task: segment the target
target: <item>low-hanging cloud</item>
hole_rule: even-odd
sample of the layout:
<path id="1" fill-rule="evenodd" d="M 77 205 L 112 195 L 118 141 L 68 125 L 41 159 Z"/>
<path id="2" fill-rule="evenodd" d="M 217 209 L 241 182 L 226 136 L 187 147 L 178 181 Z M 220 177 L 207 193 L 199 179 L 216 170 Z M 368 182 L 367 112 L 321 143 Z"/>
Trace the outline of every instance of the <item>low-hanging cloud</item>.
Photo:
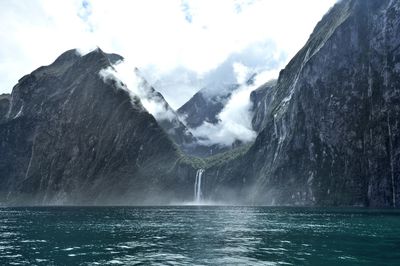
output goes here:
<path id="1" fill-rule="evenodd" d="M 176 117 L 172 109 L 170 109 L 165 101 L 161 97 L 141 76 L 138 70 L 134 66 L 134 65 L 124 60 L 119 62 L 111 67 L 101 70 L 99 74 L 103 79 L 104 81 L 111 80 L 115 80 L 120 89 L 122 89 L 128 92 L 132 100 L 132 104 L 135 104 L 135 97 L 139 98 L 143 107 L 159 121 L 166 120 L 172 120 Z"/>
<path id="2" fill-rule="evenodd" d="M 240 63 L 233 64 L 233 69 L 236 75 L 236 82 L 241 85 L 232 94 L 223 109 L 218 115 L 219 122 L 216 124 L 212 124 L 208 122 L 204 122 L 201 126 L 191 130 L 193 135 L 197 137 L 202 145 L 209 145 L 218 144 L 224 146 L 230 146 L 237 140 L 245 143 L 253 141 L 256 137 L 256 133 L 252 127 L 252 103 L 250 99 L 250 93 L 261 85 L 275 77 L 277 73 L 273 70 L 265 71 L 257 75 L 253 83 L 249 85 L 247 82 L 249 78 L 253 73 L 248 67 Z"/>

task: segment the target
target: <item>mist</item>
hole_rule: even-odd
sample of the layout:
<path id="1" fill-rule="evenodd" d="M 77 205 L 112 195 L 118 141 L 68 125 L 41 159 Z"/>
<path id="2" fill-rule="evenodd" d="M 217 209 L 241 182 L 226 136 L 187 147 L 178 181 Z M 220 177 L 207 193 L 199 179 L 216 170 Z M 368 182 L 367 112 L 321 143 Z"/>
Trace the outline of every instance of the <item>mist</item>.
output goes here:
<path id="1" fill-rule="evenodd" d="M 173 110 L 166 105 L 166 103 L 157 92 L 152 89 L 148 83 L 141 76 L 139 71 L 133 63 L 123 60 L 108 68 L 101 70 L 99 74 L 103 79 L 104 81 L 111 80 L 115 80 L 118 87 L 128 92 L 132 100 L 132 104 L 135 104 L 135 98 L 140 99 L 141 103 L 146 110 L 155 117 L 155 119 L 159 121 L 168 120 L 172 121 L 175 117 Z"/>
<path id="2" fill-rule="evenodd" d="M 205 121 L 202 125 L 191 130 L 192 134 L 199 139 L 199 143 L 205 145 L 210 145 L 217 144 L 223 146 L 231 146 L 235 141 L 239 141 L 243 143 L 248 143 L 254 140 L 257 134 L 252 127 L 252 119 L 253 115 L 252 108 L 252 103 L 250 99 L 251 92 L 278 75 L 275 70 L 269 70 L 256 74 L 254 82 L 249 85 L 247 81 L 254 74 L 254 70 L 240 63 L 236 62 L 232 67 L 235 74 L 236 84 L 240 84 L 238 88 L 234 90 L 224 107 L 217 117 L 219 121 L 216 125 Z"/>

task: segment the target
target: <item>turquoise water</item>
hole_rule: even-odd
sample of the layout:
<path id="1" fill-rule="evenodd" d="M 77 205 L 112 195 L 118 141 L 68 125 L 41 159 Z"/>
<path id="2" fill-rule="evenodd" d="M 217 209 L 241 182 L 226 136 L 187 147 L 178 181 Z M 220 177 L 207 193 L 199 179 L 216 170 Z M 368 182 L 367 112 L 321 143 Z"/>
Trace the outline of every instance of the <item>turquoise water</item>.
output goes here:
<path id="1" fill-rule="evenodd" d="M 255 207 L 178 206 L 180 207 L 58 207 L 28 208 L 0 208 L 0 265 L 134 265 L 138 264 L 147 265 L 400 265 L 400 212 L 357 209 L 331 209 Z"/>

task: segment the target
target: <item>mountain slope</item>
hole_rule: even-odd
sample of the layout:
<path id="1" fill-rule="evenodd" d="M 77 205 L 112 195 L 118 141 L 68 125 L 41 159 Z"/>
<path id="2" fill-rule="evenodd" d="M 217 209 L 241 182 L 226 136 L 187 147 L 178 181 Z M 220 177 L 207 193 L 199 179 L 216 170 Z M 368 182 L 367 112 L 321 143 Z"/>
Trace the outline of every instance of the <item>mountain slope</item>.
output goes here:
<path id="1" fill-rule="evenodd" d="M 201 126 L 205 122 L 209 123 L 214 124 L 218 123 L 218 115 L 223 109 L 230 98 L 233 92 L 241 86 L 238 84 L 230 84 L 220 87 L 214 87 L 212 86 L 204 88 L 199 91 L 194 95 L 183 105 L 176 111 L 185 121 L 186 125 L 190 128 L 195 128 Z M 246 85 L 253 85 L 256 75 L 257 74 L 252 74 L 246 82 Z"/>
<path id="2" fill-rule="evenodd" d="M 194 170 L 188 165 L 181 163 L 181 156 L 177 148 L 149 113 L 142 106 L 139 99 L 131 99 L 126 91 L 119 89 L 115 81 L 104 82 L 98 73 L 122 57 L 106 54 L 98 49 L 82 57 L 74 50 L 68 51 L 60 56 L 53 64 L 38 69 L 20 79 L 12 91 L 10 107 L 6 120 L 0 126 L 0 173 L 1 201 L 10 204 L 122 204 L 165 203 L 173 199 L 181 199 L 192 195 L 192 181 L 185 178 L 194 175 Z"/>
<path id="3" fill-rule="evenodd" d="M 280 74 L 276 86 L 262 100 L 265 106 L 260 124 L 264 128 L 246 154 L 229 162 L 206 169 L 203 179 L 208 179 L 209 198 L 230 200 L 234 198 L 243 201 L 266 204 L 339 205 L 386 207 L 400 205 L 400 122 L 400 1 L 383 0 L 343 0 L 335 5 L 316 27 L 309 40 Z"/>
<path id="4" fill-rule="evenodd" d="M 241 87 L 239 84 L 232 84 L 230 85 L 225 85 L 221 87 L 207 87 L 200 90 L 187 102 L 177 110 L 180 118 L 185 121 L 185 123 L 189 129 L 195 132 L 197 128 L 206 123 L 217 125 L 220 121 L 221 123 L 219 115 L 231 98 L 232 94 Z M 219 153 L 224 152 L 237 147 L 243 144 L 240 140 L 236 140 L 229 146 L 218 144 L 200 144 L 202 139 L 204 142 L 204 136 L 200 136 L 193 134 L 197 137 L 198 144 L 191 146 L 194 148 L 188 153 L 201 157 L 205 157 L 212 156 Z M 253 85 L 255 80 L 256 74 L 252 74 L 245 83 L 248 86 Z"/>
<path id="5" fill-rule="evenodd" d="M 1 94 L 0 97 L 0 123 L 4 120 L 5 120 L 9 107 L 10 101 L 10 95 L 8 94 Z"/>
<path id="6" fill-rule="evenodd" d="M 155 117 L 158 123 L 176 144 L 184 151 L 188 153 L 192 153 L 193 147 L 196 143 L 196 140 L 188 129 L 180 120 L 177 113 L 172 109 L 161 93 L 157 91 L 145 80 L 143 76 L 137 68 L 136 71 L 136 75 L 140 81 L 140 85 L 142 89 L 143 89 L 147 99 L 156 104 L 162 109 L 162 113 L 159 117 Z"/>
<path id="7" fill-rule="evenodd" d="M 281 72 L 276 84 L 266 84 L 253 92 L 254 113 L 253 126 L 259 133 L 254 143 L 205 159 L 185 157 L 156 121 L 143 107 L 139 99 L 130 97 L 122 84 L 115 80 L 104 82 L 98 72 L 121 58 L 116 55 L 109 55 L 97 50 L 82 57 L 71 51 L 64 53 L 51 66 L 42 67 L 22 78 L 14 88 L 10 99 L 6 96 L 2 98 L 0 116 L 0 201 L 10 204 L 164 204 L 174 200 L 192 199 L 196 168 L 205 168 L 202 178 L 202 192 L 205 198 L 231 203 L 246 204 L 396 207 L 400 205 L 400 2 L 387 0 L 344 0 L 337 3 L 317 25 L 306 44 Z M 200 120 L 213 118 L 205 112 Z M 207 109 L 206 103 L 200 101 L 200 109 Z"/>
<path id="8" fill-rule="evenodd" d="M 259 132 L 265 127 L 264 123 L 264 119 L 267 115 L 268 108 L 271 103 L 270 101 L 274 98 L 270 97 L 275 93 L 277 80 L 271 80 L 261 86 L 255 90 L 250 93 L 250 99 L 253 105 L 253 110 L 252 108 L 253 113 L 252 124 L 253 129 L 257 132 Z"/>
<path id="9" fill-rule="evenodd" d="M 207 92 L 210 88 L 203 89 L 198 92 L 187 102 L 177 110 L 178 114 L 185 119 L 185 121 L 188 127 L 193 128 L 199 127 L 203 122 L 208 122 L 214 124 L 218 123 L 217 115 L 221 112 L 230 97 L 232 92 L 240 86 L 237 85 L 228 85 L 222 92 L 211 94 Z"/>

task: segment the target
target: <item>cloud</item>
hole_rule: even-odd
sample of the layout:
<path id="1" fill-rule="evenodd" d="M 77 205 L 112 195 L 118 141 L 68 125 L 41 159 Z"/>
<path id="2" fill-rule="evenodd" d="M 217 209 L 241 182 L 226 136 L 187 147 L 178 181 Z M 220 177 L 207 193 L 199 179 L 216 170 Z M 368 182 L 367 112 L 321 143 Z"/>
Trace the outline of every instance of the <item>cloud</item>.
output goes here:
<path id="1" fill-rule="evenodd" d="M 250 93 L 261 85 L 272 78 L 276 76 L 275 70 L 271 70 L 265 71 L 257 75 L 253 84 L 247 86 L 246 82 L 250 74 L 252 73 L 248 67 L 240 63 L 236 62 L 233 65 L 237 83 L 241 84 L 239 88 L 233 92 L 223 109 L 218 115 L 219 122 L 216 124 L 205 122 L 199 127 L 191 130 L 192 134 L 199 139 L 199 143 L 206 145 L 218 144 L 224 146 L 230 146 L 237 140 L 245 143 L 253 141 L 256 136 L 256 132 L 252 129 L 252 125 L 251 121 L 253 116 L 252 109 L 252 103 L 250 99 Z"/>
<path id="2" fill-rule="evenodd" d="M 126 61 L 121 61 L 111 67 L 101 70 L 99 74 L 103 79 L 104 81 L 113 80 L 117 81 L 118 87 L 128 92 L 132 100 L 132 104 L 137 105 L 135 99 L 139 98 L 144 108 L 155 117 L 157 121 L 168 120 L 172 121 L 176 117 L 174 113 L 166 104 L 166 103 L 156 91 L 154 91 L 140 75 L 137 70 L 135 70 L 134 64 L 130 63 Z"/>
<path id="3" fill-rule="evenodd" d="M 180 66 L 172 70 L 167 73 L 160 74 L 155 66 L 148 66 L 141 70 L 143 75 L 150 84 L 161 93 L 162 93 L 170 105 L 176 110 L 195 94 L 198 90 L 204 87 L 204 82 L 202 76 L 197 73 L 196 72 Z"/>
<path id="4" fill-rule="evenodd" d="M 236 76 L 236 83 L 239 84 L 245 84 L 249 77 L 250 73 L 250 71 L 248 67 L 240 63 L 235 62 L 233 65 L 233 70 Z"/>
<path id="5" fill-rule="evenodd" d="M 250 45 L 241 51 L 233 53 L 223 62 L 213 69 L 201 75 L 196 72 L 183 67 L 179 67 L 168 73 L 160 77 L 157 72 L 152 67 L 144 69 L 144 73 L 147 80 L 164 95 L 168 95 L 172 91 L 177 92 L 171 97 L 166 97 L 171 106 L 177 108 L 184 104 L 190 97 L 200 89 L 205 97 L 210 97 L 223 94 L 234 84 L 238 84 L 236 74 L 234 70 L 234 64 L 239 63 L 246 66 L 249 70 L 250 74 L 273 70 L 277 73 L 282 65 L 286 62 L 286 56 L 282 51 L 278 51 L 273 42 L 269 41 L 264 42 L 256 43 Z"/>
<path id="6" fill-rule="evenodd" d="M 194 0 L 150 0 L 142 1 L 116 0 L 111 2 L 106 0 L 69 0 L 64 1 L 44 0 L 17 1 L 2 0 L 0 6 L 0 92 L 9 92 L 18 79 L 39 66 L 48 64 L 64 51 L 73 48 L 89 50 L 97 46 L 101 47 L 104 51 L 117 53 L 134 62 L 139 69 L 151 69 L 159 79 L 176 80 L 180 74 L 176 69 L 183 69 L 188 73 L 194 73 L 195 80 L 176 90 L 171 86 L 161 92 L 176 108 L 199 88 L 193 88 L 211 73 L 234 54 L 248 55 L 246 48 L 258 43 L 269 43 L 276 48 L 271 54 L 270 46 L 260 46 L 259 54 L 276 56 L 285 55 L 285 59 L 273 68 L 281 68 L 305 42 L 315 25 L 336 0 L 282 0 L 278 1 Z M 191 88 L 189 93 L 181 93 Z M 249 62 L 241 62 L 249 66 Z"/>

